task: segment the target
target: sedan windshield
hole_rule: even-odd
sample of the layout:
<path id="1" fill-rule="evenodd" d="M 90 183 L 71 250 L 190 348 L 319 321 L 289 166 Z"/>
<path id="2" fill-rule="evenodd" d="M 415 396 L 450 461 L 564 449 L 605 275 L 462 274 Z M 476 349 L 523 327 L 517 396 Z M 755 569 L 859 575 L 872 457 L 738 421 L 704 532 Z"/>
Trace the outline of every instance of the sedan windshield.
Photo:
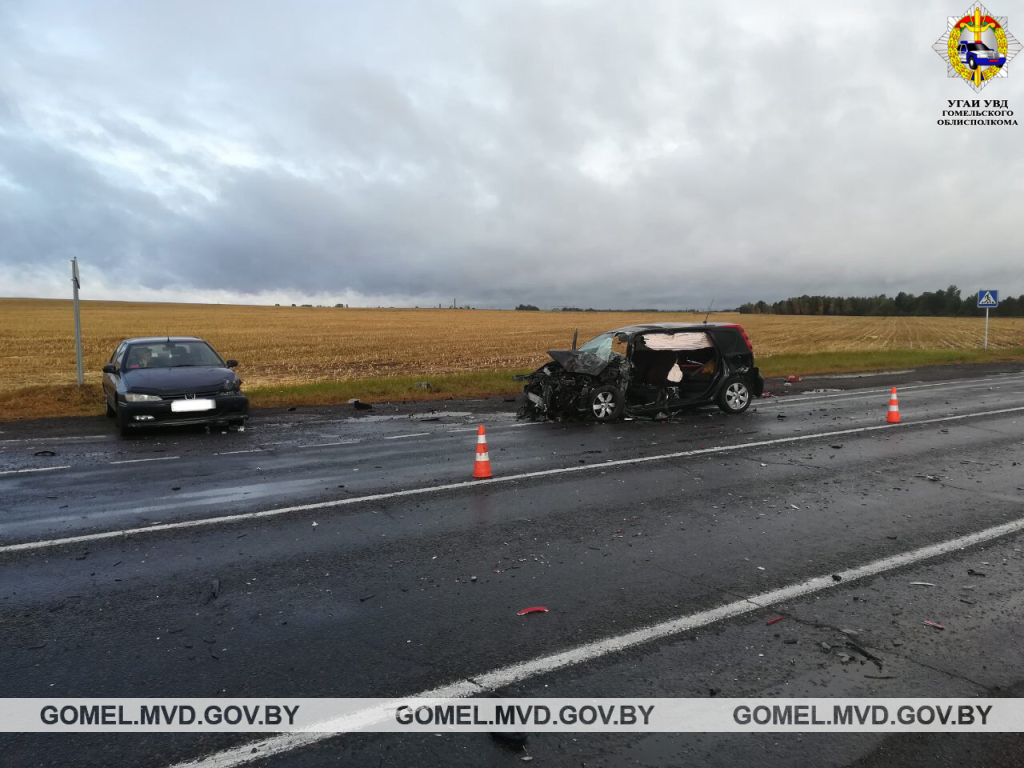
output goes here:
<path id="1" fill-rule="evenodd" d="M 127 352 L 124 367 L 127 370 L 150 368 L 189 367 L 224 367 L 224 361 L 204 342 L 175 342 L 171 341 L 132 345 Z"/>
<path id="2" fill-rule="evenodd" d="M 975 42 L 964 43 L 965 49 L 973 51 L 990 51 L 992 50 L 985 45 L 986 44 Z"/>

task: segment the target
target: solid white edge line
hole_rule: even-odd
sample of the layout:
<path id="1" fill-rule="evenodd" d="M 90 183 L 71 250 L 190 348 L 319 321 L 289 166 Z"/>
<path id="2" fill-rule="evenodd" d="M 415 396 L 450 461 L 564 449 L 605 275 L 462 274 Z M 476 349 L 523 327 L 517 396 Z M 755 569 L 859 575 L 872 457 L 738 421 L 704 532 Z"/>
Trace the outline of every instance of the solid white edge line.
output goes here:
<path id="1" fill-rule="evenodd" d="M 381 439 L 388 440 L 393 440 L 414 437 L 423 436 L 431 433 L 426 432 L 421 433 L 415 433 L 399 435 L 390 436 L 386 436 Z"/>
<path id="2" fill-rule="evenodd" d="M 814 577 L 798 583 L 755 595 L 713 608 L 522 662 L 456 681 L 448 685 L 393 700 L 396 704 L 414 698 L 462 698 L 494 692 L 515 683 L 578 665 L 643 644 L 666 639 L 724 620 L 741 616 L 775 605 L 858 581 L 878 574 L 938 557 L 1005 536 L 1024 531 L 1024 518 L 994 527 L 871 562 L 836 574 L 841 580 L 836 580 L 832 574 Z M 357 731 L 360 726 L 389 717 L 391 706 L 379 705 L 319 726 L 330 731 L 289 733 L 247 743 L 205 756 L 176 764 L 171 768 L 232 768 L 304 747 L 338 735 L 343 726 Z"/>
<path id="3" fill-rule="evenodd" d="M 57 466 L 38 468 L 30 468 L 0 471 L 0 475 L 7 475 L 23 473 L 28 473 L 43 472 L 70 468 L 70 465 L 60 465 L 62 466 Z"/>
<path id="4" fill-rule="evenodd" d="M 180 456 L 168 456 L 166 457 L 157 457 L 138 459 L 126 460 L 122 460 L 107 462 L 111 465 L 118 465 L 136 463 L 155 461 L 170 460 L 180 459 Z"/>
<path id="5" fill-rule="evenodd" d="M 783 405 L 788 403 L 809 402 L 839 398 L 843 398 L 851 400 L 890 392 L 892 387 L 879 389 L 849 390 L 840 392 L 826 393 L 809 393 L 805 395 L 776 395 L 766 400 L 762 398 L 758 405 Z M 1004 376 L 970 380 L 956 380 L 895 387 L 898 392 L 943 386 L 949 390 L 969 389 L 988 384 L 995 384 L 1016 381 L 1020 381 L 1024 377 L 1014 374 L 1009 374 Z"/>
<path id="6" fill-rule="evenodd" d="M 520 480 L 605 469 L 616 466 L 626 466 L 670 459 L 716 454 L 761 447 L 884 430 L 895 430 L 981 417 L 1024 412 L 1024 406 L 976 413 L 931 418 L 914 422 L 889 423 L 804 435 L 800 435 L 707 448 L 695 449 L 651 456 L 638 457 L 536 471 L 486 479 L 478 479 L 367 495 L 261 511 L 151 525 L 144 528 L 123 529 L 54 539 L 24 542 L 0 546 L 0 554 L 144 534 L 159 531 L 180 530 L 346 506 L 362 503 L 513 482 Z"/>

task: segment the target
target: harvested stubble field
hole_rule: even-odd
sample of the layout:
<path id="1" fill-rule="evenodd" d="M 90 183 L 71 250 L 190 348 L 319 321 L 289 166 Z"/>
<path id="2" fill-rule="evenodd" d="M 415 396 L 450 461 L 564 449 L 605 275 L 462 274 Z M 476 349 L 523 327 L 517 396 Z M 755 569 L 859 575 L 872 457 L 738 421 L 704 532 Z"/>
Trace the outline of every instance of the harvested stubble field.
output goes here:
<path id="1" fill-rule="evenodd" d="M 255 405 L 334 403 L 352 396 L 395 399 L 507 394 L 519 389 L 510 376 L 543 363 L 546 349 L 569 346 L 574 328 L 579 328 L 581 342 L 605 330 L 640 322 L 701 321 L 703 316 L 683 313 L 579 313 L 467 310 L 306 308 L 254 306 L 82 302 L 82 325 L 87 387 L 80 393 L 74 385 L 73 319 L 69 300 L 0 299 L 0 418 L 100 413 L 100 370 L 119 341 L 130 336 L 193 335 L 208 339 L 223 356 L 241 360 L 239 371 Z M 760 364 L 766 375 L 862 370 L 933 363 L 1024 359 L 1024 318 L 992 318 L 989 352 L 979 350 L 984 321 L 974 318 L 772 316 L 713 313 L 711 321 L 740 322 L 751 337 Z M 429 390 L 416 387 L 418 381 L 430 382 Z"/>

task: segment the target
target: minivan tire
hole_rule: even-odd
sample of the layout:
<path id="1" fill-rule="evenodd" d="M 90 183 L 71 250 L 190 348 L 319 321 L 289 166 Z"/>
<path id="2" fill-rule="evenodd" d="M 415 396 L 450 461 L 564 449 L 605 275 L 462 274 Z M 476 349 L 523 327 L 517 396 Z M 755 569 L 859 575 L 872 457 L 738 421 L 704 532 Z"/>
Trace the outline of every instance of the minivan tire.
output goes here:
<path id="1" fill-rule="evenodd" d="M 750 406 L 752 398 L 748 382 L 742 376 L 736 376 L 727 380 L 720 393 L 718 400 L 718 405 L 725 413 L 734 415 L 742 413 Z"/>
<path id="2" fill-rule="evenodd" d="M 621 418 L 624 410 L 624 399 L 622 391 L 617 387 L 610 385 L 602 385 L 591 390 L 588 399 L 588 412 L 591 417 L 600 422 L 612 422 Z"/>

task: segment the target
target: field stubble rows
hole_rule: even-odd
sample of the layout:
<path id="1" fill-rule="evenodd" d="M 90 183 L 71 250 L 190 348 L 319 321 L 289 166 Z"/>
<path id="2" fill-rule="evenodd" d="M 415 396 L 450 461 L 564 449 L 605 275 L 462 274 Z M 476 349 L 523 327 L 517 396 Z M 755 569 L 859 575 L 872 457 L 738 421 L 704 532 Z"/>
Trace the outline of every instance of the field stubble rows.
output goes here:
<path id="1" fill-rule="evenodd" d="M 532 368 L 546 360 L 545 349 L 569 346 L 574 328 L 579 328 L 581 342 L 605 330 L 640 322 L 701 321 L 702 315 L 678 313 L 574 313 L 515 311 L 411 309 L 365 309 L 82 302 L 83 341 L 87 382 L 99 383 L 101 368 L 118 342 L 125 337 L 172 334 L 206 337 L 224 356 L 238 358 L 246 385 L 259 387 L 405 375 L 421 376 Z M 751 337 L 760 361 L 781 355 L 911 349 L 967 349 L 980 347 L 984 321 L 976 318 L 774 316 L 713 313 L 711 321 L 741 323 Z M 74 381 L 73 327 L 70 301 L 0 299 L 0 392 L 30 386 L 67 384 Z M 1024 346 L 1024 318 L 992 318 L 989 344 L 996 349 Z"/>

